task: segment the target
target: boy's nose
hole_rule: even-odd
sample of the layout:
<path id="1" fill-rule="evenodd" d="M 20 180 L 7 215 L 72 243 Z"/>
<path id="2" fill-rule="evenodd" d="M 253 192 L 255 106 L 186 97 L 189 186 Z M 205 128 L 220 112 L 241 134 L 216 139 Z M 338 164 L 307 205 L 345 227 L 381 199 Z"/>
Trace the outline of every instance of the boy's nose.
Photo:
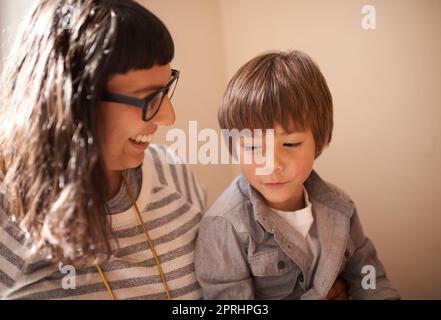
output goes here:
<path id="1" fill-rule="evenodd" d="M 282 172 L 284 168 L 284 165 L 281 157 L 279 153 L 277 152 L 275 152 L 274 159 L 274 167 L 273 171 L 276 172 Z"/>
<path id="2" fill-rule="evenodd" d="M 172 104 L 169 98 L 166 95 L 163 100 L 159 110 L 155 117 L 151 120 L 154 124 L 158 126 L 160 125 L 169 126 L 174 124 L 175 122 L 175 112 Z"/>

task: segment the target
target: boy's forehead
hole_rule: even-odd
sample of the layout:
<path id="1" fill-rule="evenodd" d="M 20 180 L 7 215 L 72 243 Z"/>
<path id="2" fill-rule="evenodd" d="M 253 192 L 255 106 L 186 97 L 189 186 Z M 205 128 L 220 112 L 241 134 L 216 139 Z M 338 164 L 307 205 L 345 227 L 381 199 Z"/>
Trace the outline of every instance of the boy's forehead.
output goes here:
<path id="1" fill-rule="evenodd" d="M 280 125 L 275 125 L 274 128 L 268 129 L 263 129 L 251 130 L 248 134 L 240 135 L 240 140 L 243 141 L 247 142 L 248 141 L 252 141 L 257 138 L 262 138 L 268 134 L 270 132 L 276 136 L 282 136 L 301 135 L 306 134 L 308 133 L 308 129 L 303 129 L 295 127 L 296 128 L 292 127 L 286 129 L 286 130 Z"/>
<path id="2" fill-rule="evenodd" d="M 292 121 L 289 121 L 287 128 L 284 128 L 281 124 L 277 123 L 274 126 L 274 133 L 278 135 L 283 135 L 300 134 L 305 133 L 308 131 L 306 129 L 301 127 L 291 120 Z"/>

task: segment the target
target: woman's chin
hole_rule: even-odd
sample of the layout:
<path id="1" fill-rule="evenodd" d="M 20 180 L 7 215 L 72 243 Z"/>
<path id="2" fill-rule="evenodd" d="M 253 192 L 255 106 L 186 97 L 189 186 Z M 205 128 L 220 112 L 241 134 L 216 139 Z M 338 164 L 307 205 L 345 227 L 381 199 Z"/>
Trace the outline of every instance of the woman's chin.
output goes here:
<path id="1" fill-rule="evenodd" d="M 131 157 L 130 161 L 125 161 L 126 167 L 127 169 L 131 168 L 135 168 L 140 166 L 144 161 L 145 155 L 144 153 L 140 153 L 132 156 Z"/>

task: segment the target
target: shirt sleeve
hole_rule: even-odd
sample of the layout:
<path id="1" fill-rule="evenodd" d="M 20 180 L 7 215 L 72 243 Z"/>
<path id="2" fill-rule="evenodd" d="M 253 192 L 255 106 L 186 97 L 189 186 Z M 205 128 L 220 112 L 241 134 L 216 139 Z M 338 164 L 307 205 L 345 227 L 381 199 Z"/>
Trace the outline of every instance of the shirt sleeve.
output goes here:
<path id="1" fill-rule="evenodd" d="M 254 298 L 253 284 L 246 256 L 246 252 L 239 235 L 229 221 L 222 217 L 207 216 L 203 218 L 200 227 L 196 246 L 195 257 L 195 264 L 196 276 L 202 289 L 203 299 L 218 299 L 223 300 L 230 299 L 234 299 L 238 300 L 245 299 L 249 300 Z"/>
<path id="2" fill-rule="evenodd" d="M 356 209 L 351 219 L 350 234 L 350 245 L 352 248 L 352 255 L 348 256 L 342 275 L 343 279 L 347 282 L 349 290 L 349 295 L 354 299 L 400 299 L 400 295 L 393 287 L 387 276 L 384 266 L 378 257 L 377 252 L 371 240 L 366 237 L 363 231 L 358 214 Z"/>

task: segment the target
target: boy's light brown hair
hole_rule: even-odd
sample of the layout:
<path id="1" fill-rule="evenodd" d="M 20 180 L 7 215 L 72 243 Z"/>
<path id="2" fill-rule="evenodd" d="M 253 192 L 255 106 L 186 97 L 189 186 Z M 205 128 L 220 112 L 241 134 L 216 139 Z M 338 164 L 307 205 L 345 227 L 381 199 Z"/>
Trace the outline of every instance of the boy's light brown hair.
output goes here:
<path id="1" fill-rule="evenodd" d="M 262 54 L 254 58 L 241 67 L 230 81 L 222 100 L 218 114 L 218 118 L 221 129 L 270 129 L 278 122 L 286 132 L 299 131 L 311 129 L 316 146 L 316 158 L 320 155 L 323 150 L 331 141 L 333 125 L 333 112 L 332 97 L 324 77 L 317 66 L 307 54 L 299 51 L 280 52 L 276 51 Z"/>

